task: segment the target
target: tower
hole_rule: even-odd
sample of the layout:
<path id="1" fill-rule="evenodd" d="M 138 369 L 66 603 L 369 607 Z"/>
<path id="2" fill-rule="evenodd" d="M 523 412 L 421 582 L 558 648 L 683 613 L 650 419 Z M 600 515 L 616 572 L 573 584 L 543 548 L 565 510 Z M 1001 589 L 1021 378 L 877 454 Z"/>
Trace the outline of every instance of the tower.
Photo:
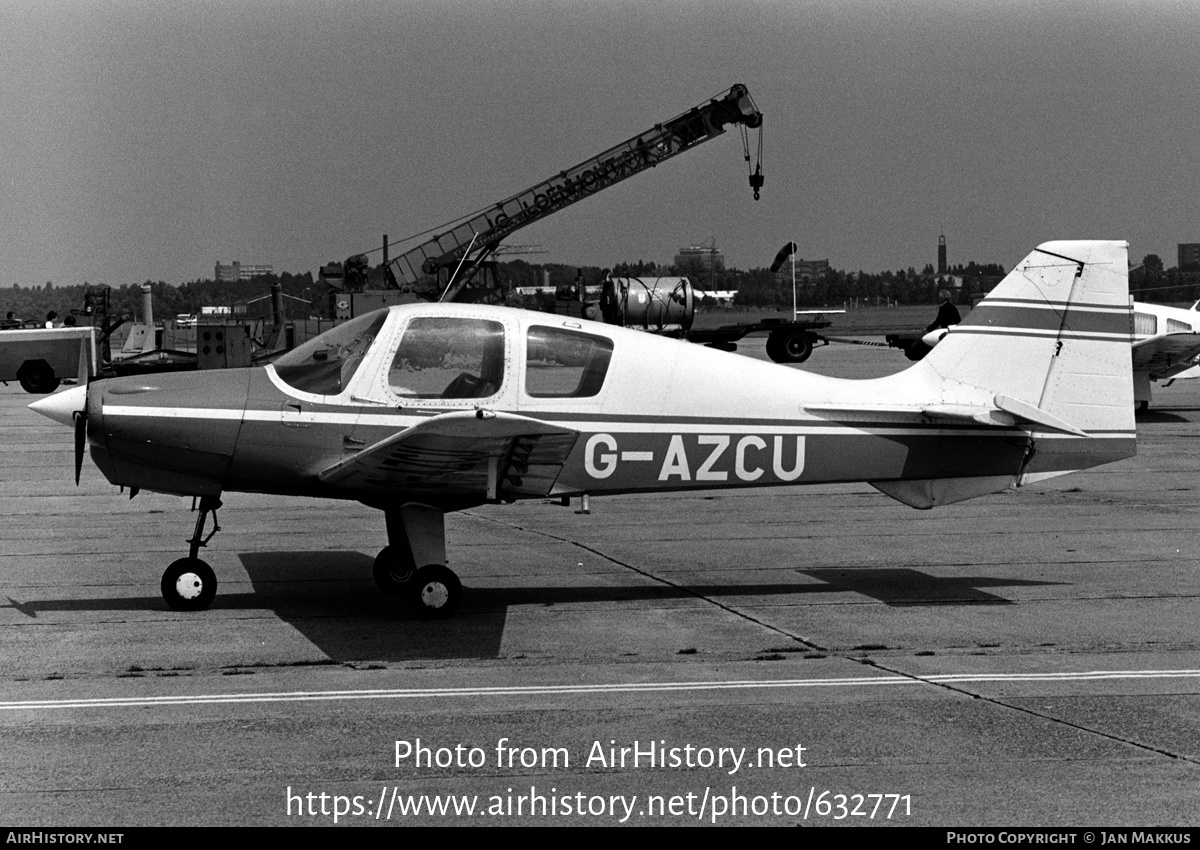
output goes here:
<path id="1" fill-rule="evenodd" d="M 945 236 L 943 234 L 939 236 L 938 251 L 938 258 L 937 271 L 939 275 L 946 274 L 948 269 L 947 264 L 947 252 Z"/>

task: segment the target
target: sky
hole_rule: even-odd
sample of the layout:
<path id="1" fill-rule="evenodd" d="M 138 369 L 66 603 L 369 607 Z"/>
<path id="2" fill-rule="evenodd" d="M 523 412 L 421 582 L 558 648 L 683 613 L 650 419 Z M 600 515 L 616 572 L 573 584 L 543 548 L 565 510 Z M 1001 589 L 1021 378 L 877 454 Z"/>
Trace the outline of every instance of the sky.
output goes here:
<path id="1" fill-rule="evenodd" d="M 526 260 L 605 267 L 636 259 L 669 263 L 680 246 L 715 243 L 733 268 L 764 267 L 789 239 L 805 259 L 827 259 L 834 268 L 872 272 L 936 264 L 938 236 L 945 233 L 950 263 L 993 262 L 1011 268 L 1043 240 L 1125 239 L 1134 262 L 1153 252 L 1174 266 L 1177 242 L 1200 242 L 1200 4 L 1167 0 L 911 0 L 724 0 L 389 0 L 218 0 L 109 2 L 0 0 L 0 153 L 0 285 L 173 283 L 212 277 L 215 263 L 238 260 L 298 274 L 419 233 L 502 200 L 743 82 L 763 113 L 763 197 L 753 200 L 737 129 L 515 233 L 507 243 L 539 246 Z"/>

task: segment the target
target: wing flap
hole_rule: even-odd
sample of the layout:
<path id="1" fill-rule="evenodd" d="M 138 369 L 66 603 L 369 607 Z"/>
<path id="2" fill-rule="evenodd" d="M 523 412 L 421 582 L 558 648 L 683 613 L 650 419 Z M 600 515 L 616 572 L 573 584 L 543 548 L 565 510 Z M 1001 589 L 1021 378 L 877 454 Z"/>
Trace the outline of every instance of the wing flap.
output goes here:
<path id="1" fill-rule="evenodd" d="M 578 437 L 577 431 L 526 417 L 480 410 L 442 414 L 403 430 L 319 472 L 321 482 L 342 488 L 377 492 L 430 493 L 445 498 L 482 497 L 488 500 L 548 495 Z"/>

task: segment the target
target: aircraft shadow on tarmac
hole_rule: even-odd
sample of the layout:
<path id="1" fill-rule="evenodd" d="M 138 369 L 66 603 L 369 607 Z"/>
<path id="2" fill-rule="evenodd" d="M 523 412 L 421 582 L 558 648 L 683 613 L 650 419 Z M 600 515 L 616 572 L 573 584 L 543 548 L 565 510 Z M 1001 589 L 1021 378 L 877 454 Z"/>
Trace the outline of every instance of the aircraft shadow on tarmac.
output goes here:
<path id="1" fill-rule="evenodd" d="M 1199 408 L 1156 408 L 1136 413 L 1135 420 L 1139 424 L 1179 423 L 1193 421 L 1194 417 L 1190 418 L 1174 411 L 1185 412 L 1196 412 Z"/>
<path id="2" fill-rule="evenodd" d="M 1008 605 L 1014 602 L 988 592 L 984 588 L 1041 586 L 1060 583 L 1007 578 L 936 576 L 909 568 L 839 568 L 796 570 L 821 584 L 785 583 L 758 584 L 535 587 L 470 587 L 463 607 L 454 618 L 443 620 L 420 619 L 397 598 L 380 595 L 371 578 L 372 557 L 356 551 L 276 552 L 238 553 L 254 587 L 253 593 L 219 592 L 211 611 L 268 610 L 287 623 L 336 663 L 367 660 L 396 661 L 494 658 L 499 656 L 508 610 L 513 606 L 603 603 L 640 603 L 703 598 L 804 597 L 813 594 L 845 593 L 868 597 L 889 606 Z M 167 611 L 160 596 L 9 602 L 9 606 L 30 617 L 53 611 Z M 205 618 L 204 612 L 184 616 Z"/>
<path id="3" fill-rule="evenodd" d="M 851 592 L 872 598 L 890 606 L 973 605 L 1015 605 L 1011 600 L 986 592 L 983 588 L 1040 586 L 1062 584 L 1057 582 L 1005 578 L 936 576 L 909 568 L 859 568 L 853 569 L 832 568 L 801 570 L 797 572 L 821 581 L 825 584 L 814 590 L 827 592 Z M 814 588 L 804 588 L 805 592 L 813 592 Z"/>

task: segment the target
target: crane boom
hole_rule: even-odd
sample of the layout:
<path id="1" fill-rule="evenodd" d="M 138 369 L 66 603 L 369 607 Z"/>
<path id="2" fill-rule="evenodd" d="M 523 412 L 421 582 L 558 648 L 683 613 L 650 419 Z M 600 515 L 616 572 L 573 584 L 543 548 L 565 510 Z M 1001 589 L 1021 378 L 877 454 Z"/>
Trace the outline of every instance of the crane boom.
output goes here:
<path id="1" fill-rule="evenodd" d="M 738 83 L 725 93 L 578 164 L 473 215 L 391 260 L 388 264 L 391 278 L 400 289 L 417 290 L 418 284 L 448 266 L 454 267 L 473 252 L 478 259 L 496 250 L 505 237 L 564 208 L 724 133 L 728 124 L 740 124 L 752 129 L 762 126 L 762 117 L 745 86 Z M 761 169 L 749 177 L 757 199 L 762 182 Z M 448 296 L 451 301 L 458 291 L 451 289 Z M 434 285 L 432 297 L 439 297 Z"/>

